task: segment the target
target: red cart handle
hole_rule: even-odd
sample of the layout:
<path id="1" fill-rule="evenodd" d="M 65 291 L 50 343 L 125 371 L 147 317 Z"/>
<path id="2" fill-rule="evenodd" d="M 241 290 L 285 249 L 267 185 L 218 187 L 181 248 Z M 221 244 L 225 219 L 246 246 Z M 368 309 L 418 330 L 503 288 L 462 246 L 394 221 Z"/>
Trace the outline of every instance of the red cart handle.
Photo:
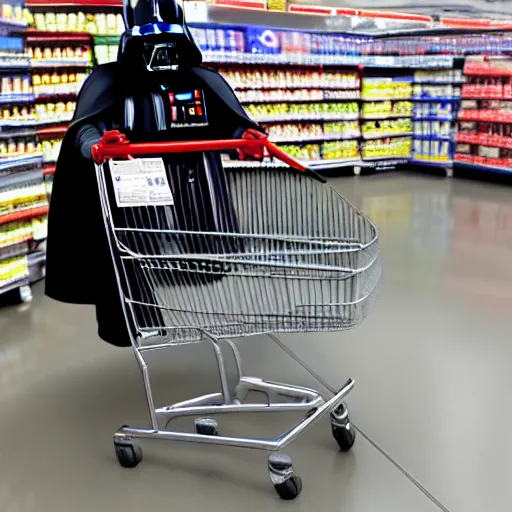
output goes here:
<path id="1" fill-rule="evenodd" d="M 262 160 L 267 152 L 269 156 L 279 159 L 298 171 L 305 172 L 309 169 L 281 150 L 268 140 L 267 136 L 253 129 L 248 129 L 244 134 L 242 139 L 167 142 L 147 143 L 139 143 L 133 144 L 128 141 L 125 135 L 116 130 L 106 132 L 98 143 L 92 147 L 92 157 L 97 164 L 101 164 L 110 158 L 127 158 L 135 156 L 154 154 L 198 152 L 217 150 L 238 150 L 241 160 Z"/>

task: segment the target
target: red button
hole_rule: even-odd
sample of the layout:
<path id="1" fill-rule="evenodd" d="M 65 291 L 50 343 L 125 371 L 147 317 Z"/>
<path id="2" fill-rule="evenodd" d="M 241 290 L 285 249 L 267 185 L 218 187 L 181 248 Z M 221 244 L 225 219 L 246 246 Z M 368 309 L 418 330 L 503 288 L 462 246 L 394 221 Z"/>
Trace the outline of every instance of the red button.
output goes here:
<path id="1" fill-rule="evenodd" d="M 198 99 L 201 97 L 200 91 L 199 90 L 195 90 L 194 93 L 194 97 Z"/>
<path id="2" fill-rule="evenodd" d="M 173 93 L 169 93 L 169 99 L 171 104 L 174 104 L 175 97 Z"/>
<path id="3" fill-rule="evenodd" d="M 197 107 L 196 110 L 198 116 L 202 116 L 203 114 L 202 108 L 201 107 Z"/>

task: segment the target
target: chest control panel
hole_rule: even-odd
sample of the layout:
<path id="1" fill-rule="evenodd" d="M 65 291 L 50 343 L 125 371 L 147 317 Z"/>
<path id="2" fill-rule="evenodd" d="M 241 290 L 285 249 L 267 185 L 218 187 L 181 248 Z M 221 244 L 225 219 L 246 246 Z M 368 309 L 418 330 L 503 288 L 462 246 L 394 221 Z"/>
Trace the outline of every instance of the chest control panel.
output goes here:
<path id="1" fill-rule="evenodd" d="M 204 126 L 208 126 L 208 121 L 203 90 L 196 89 L 191 91 L 173 92 L 168 94 L 171 111 L 171 128 L 180 128 Z"/>

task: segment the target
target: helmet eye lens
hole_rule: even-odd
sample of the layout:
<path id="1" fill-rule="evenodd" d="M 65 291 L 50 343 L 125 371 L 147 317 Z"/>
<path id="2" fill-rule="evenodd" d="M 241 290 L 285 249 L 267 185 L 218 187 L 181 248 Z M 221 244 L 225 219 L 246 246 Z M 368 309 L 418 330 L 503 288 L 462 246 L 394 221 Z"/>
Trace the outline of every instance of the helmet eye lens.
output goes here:
<path id="1" fill-rule="evenodd" d="M 144 56 L 148 70 L 152 71 L 171 70 L 176 70 L 178 67 L 178 58 L 176 48 L 176 42 L 160 44 L 150 44 L 146 43 L 144 46 Z"/>

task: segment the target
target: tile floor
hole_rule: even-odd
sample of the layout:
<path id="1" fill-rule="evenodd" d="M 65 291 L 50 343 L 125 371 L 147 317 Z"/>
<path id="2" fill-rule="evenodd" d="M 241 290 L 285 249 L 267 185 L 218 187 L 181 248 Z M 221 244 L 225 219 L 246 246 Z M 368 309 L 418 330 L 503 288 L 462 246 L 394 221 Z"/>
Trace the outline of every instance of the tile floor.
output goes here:
<path id="1" fill-rule="evenodd" d="M 41 285 L 36 287 L 33 305 L 0 310 L 0 510 L 4 512 L 31 512 L 179 510 L 265 511 L 284 510 L 339 510 L 345 512 L 509 512 L 512 507 L 512 444 L 508 430 L 511 418 L 509 392 L 512 386 L 512 205 L 509 187 L 404 174 L 387 174 L 367 177 L 334 179 L 331 183 L 380 225 L 384 268 L 381 297 L 367 322 L 354 332 L 280 337 L 281 343 L 301 360 L 303 367 L 267 338 L 252 338 L 239 343 L 248 374 L 258 374 L 266 378 L 325 389 L 303 366 L 318 374 L 328 388 L 336 388 L 350 376 L 356 379 L 356 387 L 349 399 L 353 421 L 362 432 L 351 454 L 338 453 L 327 418 L 289 448 L 296 468 L 304 480 L 304 490 L 296 502 L 280 502 L 268 481 L 265 455 L 259 452 L 165 443 L 145 444 L 145 460 L 136 470 L 123 470 L 115 461 L 110 434 L 123 423 L 147 426 L 142 384 L 131 350 L 114 349 L 97 340 L 92 309 L 60 304 L 43 297 Z M 157 399 L 168 403 L 210 390 L 217 382 L 213 363 L 204 347 L 189 345 L 153 362 Z M 274 435 L 285 429 L 292 418 L 257 416 L 221 422 L 223 432 Z"/>

